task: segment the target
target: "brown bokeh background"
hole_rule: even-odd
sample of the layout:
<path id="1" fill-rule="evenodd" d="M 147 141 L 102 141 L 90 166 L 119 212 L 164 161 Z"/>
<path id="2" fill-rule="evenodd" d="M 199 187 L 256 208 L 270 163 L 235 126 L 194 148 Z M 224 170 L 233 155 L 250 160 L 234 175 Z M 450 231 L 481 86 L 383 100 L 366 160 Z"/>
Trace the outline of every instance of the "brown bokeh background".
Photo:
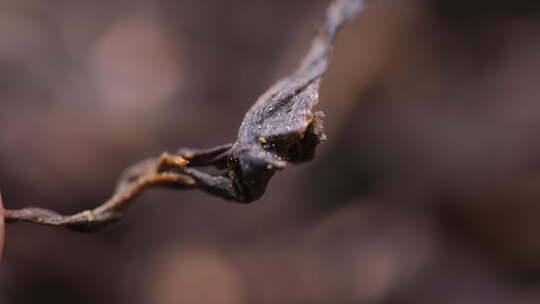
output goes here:
<path id="1" fill-rule="evenodd" d="M 465 0 L 379 0 L 340 34 L 331 68 L 322 86 L 320 109 L 326 112 L 327 143 L 321 146 L 315 160 L 297 167 L 292 165 L 275 177 L 261 201 L 248 205 L 233 204 L 197 191 L 150 190 L 135 201 L 123 221 L 96 233 L 86 234 L 26 224 L 7 225 L 4 259 L 0 268 L 0 303 L 16 304 L 27 303 L 404 303 L 540 303 L 540 32 L 539 1 Z M 37 206 L 69 213 L 94 207 L 108 197 L 121 170 L 135 161 L 184 146 L 206 147 L 233 141 L 244 112 L 272 82 L 293 70 L 306 48 L 329 0 L 231 0 L 82 1 L 4 0 L 0 2 L 0 182 L 6 208 Z"/>

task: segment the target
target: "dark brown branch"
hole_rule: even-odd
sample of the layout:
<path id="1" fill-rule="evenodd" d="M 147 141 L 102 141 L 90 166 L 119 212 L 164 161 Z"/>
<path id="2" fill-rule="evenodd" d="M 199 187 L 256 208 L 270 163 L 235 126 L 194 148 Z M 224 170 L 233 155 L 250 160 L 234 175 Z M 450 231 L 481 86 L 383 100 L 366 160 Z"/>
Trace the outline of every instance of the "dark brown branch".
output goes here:
<path id="1" fill-rule="evenodd" d="M 247 203 L 255 200 L 262 196 L 269 181 L 277 170 L 282 170 L 288 162 L 300 163 L 311 159 L 318 144 L 325 139 L 322 123 L 323 113 L 311 111 L 318 102 L 319 84 L 328 67 L 333 46 L 338 30 L 349 20 L 359 13 L 367 0 L 334 0 L 329 7 L 322 25 L 313 41 L 310 49 L 295 72 L 280 80 L 258 99 L 245 116 L 240 128 L 237 142 L 209 149 L 182 149 L 175 155 L 164 153 L 161 157 L 144 161 L 132 166 L 120 177 L 116 190 L 110 199 L 97 208 L 66 216 L 50 210 L 37 208 L 26 208 L 19 210 L 5 210 L 4 216 L 7 222 L 27 222 L 51 226 L 59 226 L 82 231 L 92 230 L 119 219 L 128 203 L 149 186 L 166 186 L 178 188 L 197 188 L 210 194 L 220 196 L 228 200 Z M 215 176 L 196 169 L 196 167 L 213 166 L 226 170 L 222 175 Z"/>

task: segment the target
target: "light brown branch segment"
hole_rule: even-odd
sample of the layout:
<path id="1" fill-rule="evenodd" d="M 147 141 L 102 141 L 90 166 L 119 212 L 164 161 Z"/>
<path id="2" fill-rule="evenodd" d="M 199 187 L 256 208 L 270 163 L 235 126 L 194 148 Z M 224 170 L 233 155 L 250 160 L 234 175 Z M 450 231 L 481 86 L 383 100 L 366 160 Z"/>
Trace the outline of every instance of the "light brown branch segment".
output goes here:
<path id="1" fill-rule="evenodd" d="M 118 220 L 122 215 L 124 209 L 132 199 L 140 194 L 143 190 L 149 186 L 157 185 L 178 188 L 190 188 L 195 185 L 195 181 L 190 177 L 180 173 L 165 171 L 171 169 L 182 169 L 187 165 L 188 161 L 179 156 L 163 153 L 160 157 L 146 160 L 136 164 L 127 169 L 120 177 L 116 188 L 110 199 L 101 205 L 91 210 L 87 210 L 71 215 L 62 215 L 54 211 L 38 208 L 26 208 L 18 210 L 11 210 L 7 209 L 3 212 L 6 222 L 27 222 L 51 226 L 64 227 L 75 230 L 84 231 L 92 230 Z"/>

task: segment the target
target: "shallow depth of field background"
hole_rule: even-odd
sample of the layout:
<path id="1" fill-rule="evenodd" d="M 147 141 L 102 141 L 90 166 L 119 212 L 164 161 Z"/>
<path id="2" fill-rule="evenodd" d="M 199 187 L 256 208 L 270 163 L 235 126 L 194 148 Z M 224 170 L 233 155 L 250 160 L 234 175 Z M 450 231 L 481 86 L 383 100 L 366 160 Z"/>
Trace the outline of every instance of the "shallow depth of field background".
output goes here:
<path id="1" fill-rule="evenodd" d="M 433 303 L 540 303 L 540 5 L 538 1 L 466 0 L 381 0 L 370 3 L 369 10 L 340 33 L 330 70 L 323 84 L 319 109 L 325 111 L 328 142 L 321 145 L 314 161 L 298 166 L 291 165 L 273 179 L 263 199 L 250 205 L 229 203 L 196 191 L 149 190 L 134 202 L 122 222 L 88 235 L 28 224 L 8 224 L 4 257 L 0 269 L 0 304 L 39 303 L 322 303 L 428 304 Z M 197 0 L 84 1 L 2 0 L 0 6 L 0 185 L 7 208 L 37 206 L 70 213 L 94 207 L 108 197 L 121 170 L 135 161 L 184 146 L 207 147 L 233 141 L 244 112 L 276 79 L 291 72 L 303 54 L 329 1 Z"/>

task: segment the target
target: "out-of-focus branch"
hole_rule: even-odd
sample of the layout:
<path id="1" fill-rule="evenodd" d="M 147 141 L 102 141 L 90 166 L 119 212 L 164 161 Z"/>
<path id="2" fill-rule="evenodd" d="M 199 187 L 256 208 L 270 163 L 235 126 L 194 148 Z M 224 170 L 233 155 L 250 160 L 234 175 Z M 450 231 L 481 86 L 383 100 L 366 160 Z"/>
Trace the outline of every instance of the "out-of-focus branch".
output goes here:
<path id="1" fill-rule="evenodd" d="M 167 169 L 174 168 L 183 168 L 189 162 L 178 156 L 164 153 L 158 158 L 150 159 L 137 163 L 126 170 L 120 177 L 115 190 L 110 199 L 101 205 L 91 210 L 87 210 L 71 215 L 62 215 L 54 211 L 38 208 L 26 208 L 18 210 L 13 210 L 5 209 L 4 214 L 5 219 L 8 223 L 15 222 L 27 222 L 51 226 L 64 227 L 75 230 L 84 231 L 93 230 L 100 227 L 117 220 L 122 216 L 122 212 L 131 200 L 138 195 L 149 186 L 164 186 L 178 188 L 190 188 L 194 186 L 195 181 L 187 175 L 173 172 L 166 172 Z"/>
<path id="2" fill-rule="evenodd" d="M 0 259 L 1 261 L 3 250 L 4 240 L 5 236 L 4 217 L 3 218 L 4 212 L 3 203 L 1 193 L 0 194 Z"/>

